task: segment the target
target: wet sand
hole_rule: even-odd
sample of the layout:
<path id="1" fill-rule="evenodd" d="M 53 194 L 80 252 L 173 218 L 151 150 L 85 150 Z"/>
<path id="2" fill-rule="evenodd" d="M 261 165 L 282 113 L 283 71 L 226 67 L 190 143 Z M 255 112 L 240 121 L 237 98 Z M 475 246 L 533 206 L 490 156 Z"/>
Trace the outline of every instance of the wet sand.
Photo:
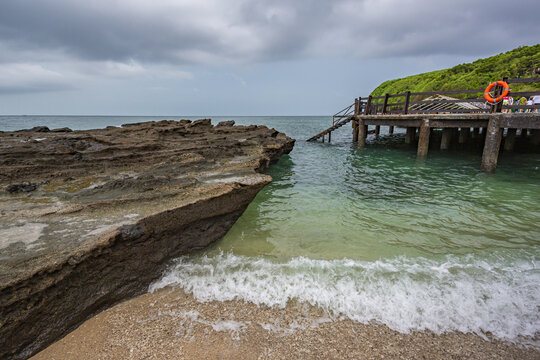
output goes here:
<path id="1" fill-rule="evenodd" d="M 540 359 L 540 349 L 483 338 L 474 334 L 452 333 L 437 335 L 430 332 L 399 333 L 383 325 L 372 324 L 366 325 L 344 319 L 331 319 L 321 311 L 305 304 L 290 304 L 284 309 L 270 308 L 240 301 L 200 303 L 180 289 L 170 287 L 126 301 L 98 314 L 84 323 L 65 337 L 34 356 L 33 360 L 56 359 L 61 360 L 120 359 L 384 359 Z"/>

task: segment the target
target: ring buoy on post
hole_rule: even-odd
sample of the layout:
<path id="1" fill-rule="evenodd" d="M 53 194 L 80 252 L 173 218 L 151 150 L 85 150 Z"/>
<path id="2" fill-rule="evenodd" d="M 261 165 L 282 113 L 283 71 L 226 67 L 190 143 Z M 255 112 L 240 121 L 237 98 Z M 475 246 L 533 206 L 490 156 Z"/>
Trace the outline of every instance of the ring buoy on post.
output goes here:
<path id="1" fill-rule="evenodd" d="M 503 100 L 503 99 L 509 92 L 509 85 L 504 81 L 497 81 L 487 85 L 489 86 L 485 89 L 484 96 L 485 100 L 490 103 L 498 103 Z M 499 85 L 504 88 L 503 89 L 503 93 L 496 98 L 493 98 L 489 92 L 494 86 Z"/>

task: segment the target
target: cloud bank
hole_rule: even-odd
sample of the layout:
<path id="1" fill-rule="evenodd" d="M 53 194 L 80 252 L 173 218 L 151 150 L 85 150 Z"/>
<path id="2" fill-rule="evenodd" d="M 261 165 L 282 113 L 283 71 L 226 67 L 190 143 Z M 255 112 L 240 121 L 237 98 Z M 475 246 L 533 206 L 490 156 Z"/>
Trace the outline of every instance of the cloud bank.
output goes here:
<path id="1" fill-rule="evenodd" d="M 490 54 L 537 42 L 540 31 L 536 1 L 522 0 L 517 11 L 515 3 L 507 1 L 483 1 L 457 0 L 450 3 L 434 0 L 338 0 L 328 1 L 306 0 L 269 0 L 265 1 L 221 0 L 192 1 L 184 0 L 99 0 L 89 1 L 57 0 L 7 0 L 0 3 L 0 91 L 8 92 L 56 90 L 69 89 L 76 80 L 79 84 L 96 77 L 113 77 L 176 76 L 182 80 L 194 77 L 186 68 L 192 66 L 240 66 L 248 64 L 319 58 L 346 58 L 359 59 L 426 56 L 457 54 L 470 56 Z"/>

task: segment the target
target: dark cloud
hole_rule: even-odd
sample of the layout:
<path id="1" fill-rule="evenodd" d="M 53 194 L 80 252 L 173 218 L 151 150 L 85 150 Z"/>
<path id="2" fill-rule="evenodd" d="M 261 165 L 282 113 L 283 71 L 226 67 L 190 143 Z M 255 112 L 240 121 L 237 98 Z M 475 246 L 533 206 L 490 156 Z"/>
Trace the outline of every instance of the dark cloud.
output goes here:
<path id="1" fill-rule="evenodd" d="M 117 73 L 123 76 L 148 76 L 150 67 L 204 65 L 227 65 L 318 58 L 353 59 L 407 57 L 424 57 L 441 55 L 484 56 L 508 50 L 518 46 L 536 44 L 540 30 L 536 0 L 523 0 L 518 3 L 498 0 L 486 1 L 455 0 L 451 2 L 432 0 L 274 0 L 256 1 L 234 0 L 183 0 L 102 0 L 84 1 L 62 0 L 0 0 L 0 80 L 4 81 L 0 91 L 37 91 L 41 89 L 69 87 L 72 81 L 88 75 L 110 77 Z M 22 65 L 36 72 L 37 80 L 18 72 Z M 175 76 L 190 78 L 190 73 L 178 71 Z M 163 76 L 175 72 L 161 69 Z"/>
<path id="2" fill-rule="evenodd" d="M 28 49 L 61 50 L 72 56 L 88 60 L 107 60 L 124 61 L 132 58 L 140 61 L 184 63 L 269 61 L 307 56 L 350 56 L 363 57 L 446 54 L 456 52 L 462 54 L 482 54 L 537 41 L 540 30 L 536 1 L 528 0 L 521 1 L 518 12 L 514 3 L 506 1 L 454 1 L 450 3 L 430 0 L 408 1 L 387 0 L 285 1 L 174 1 L 103 1 L 81 2 L 69 0 L 17 0 L 0 3 L 0 41 Z"/>

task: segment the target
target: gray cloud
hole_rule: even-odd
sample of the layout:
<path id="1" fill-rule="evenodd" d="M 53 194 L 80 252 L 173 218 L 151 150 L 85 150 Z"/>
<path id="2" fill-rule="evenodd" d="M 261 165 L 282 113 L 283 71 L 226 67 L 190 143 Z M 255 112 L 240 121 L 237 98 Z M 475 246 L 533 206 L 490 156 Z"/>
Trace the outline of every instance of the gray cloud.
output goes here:
<path id="1" fill-rule="evenodd" d="M 520 45 L 537 43 L 540 30 L 536 0 L 522 0 L 517 10 L 515 3 L 499 0 L 485 1 L 456 0 L 450 3 L 436 0 L 338 0 L 329 1 L 303 0 L 230 1 L 214 0 L 199 1 L 158 0 L 75 1 L 71 0 L 6 0 L 0 2 L 0 79 L 4 80 L 1 91 L 39 91 L 52 88 L 68 88 L 73 81 L 90 81 L 90 75 L 106 77 L 153 76 L 175 76 L 189 80 L 193 75 L 177 67 L 204 65 L 215 66 L 315 58 L 346 58 L 359 59 L 407 56 L 416 57 L 455 54 L 466 56 L 482 56 L 505 51 Z M 35 78 L 19 71 L 25 65 L 35 73 Z"/>
<path id="2" fill-rule="evenodd" d="M 308 56 L 344 56 L 369 57 L 448 53 L 475 54 L 510 48 L 520 43 L 527 44 L 534 43 L 540 30 L 535 1 L 522 0 L 517 12 L 514 3 L 506 1 L 472 1 L 458 0 L 451 3 L 429 0 L 407 1 L 390 0 L 282 1 L 166 1 L 103 1 L 81 2 L 69 0 L 3 1 L 0 5 L 0 41 L 23 49 L 64 51 L 71 56 L 88 60 L 108 60 L 123 61 L 131 59 L 154 62 L 195 63 L 270 61 Z"/>

